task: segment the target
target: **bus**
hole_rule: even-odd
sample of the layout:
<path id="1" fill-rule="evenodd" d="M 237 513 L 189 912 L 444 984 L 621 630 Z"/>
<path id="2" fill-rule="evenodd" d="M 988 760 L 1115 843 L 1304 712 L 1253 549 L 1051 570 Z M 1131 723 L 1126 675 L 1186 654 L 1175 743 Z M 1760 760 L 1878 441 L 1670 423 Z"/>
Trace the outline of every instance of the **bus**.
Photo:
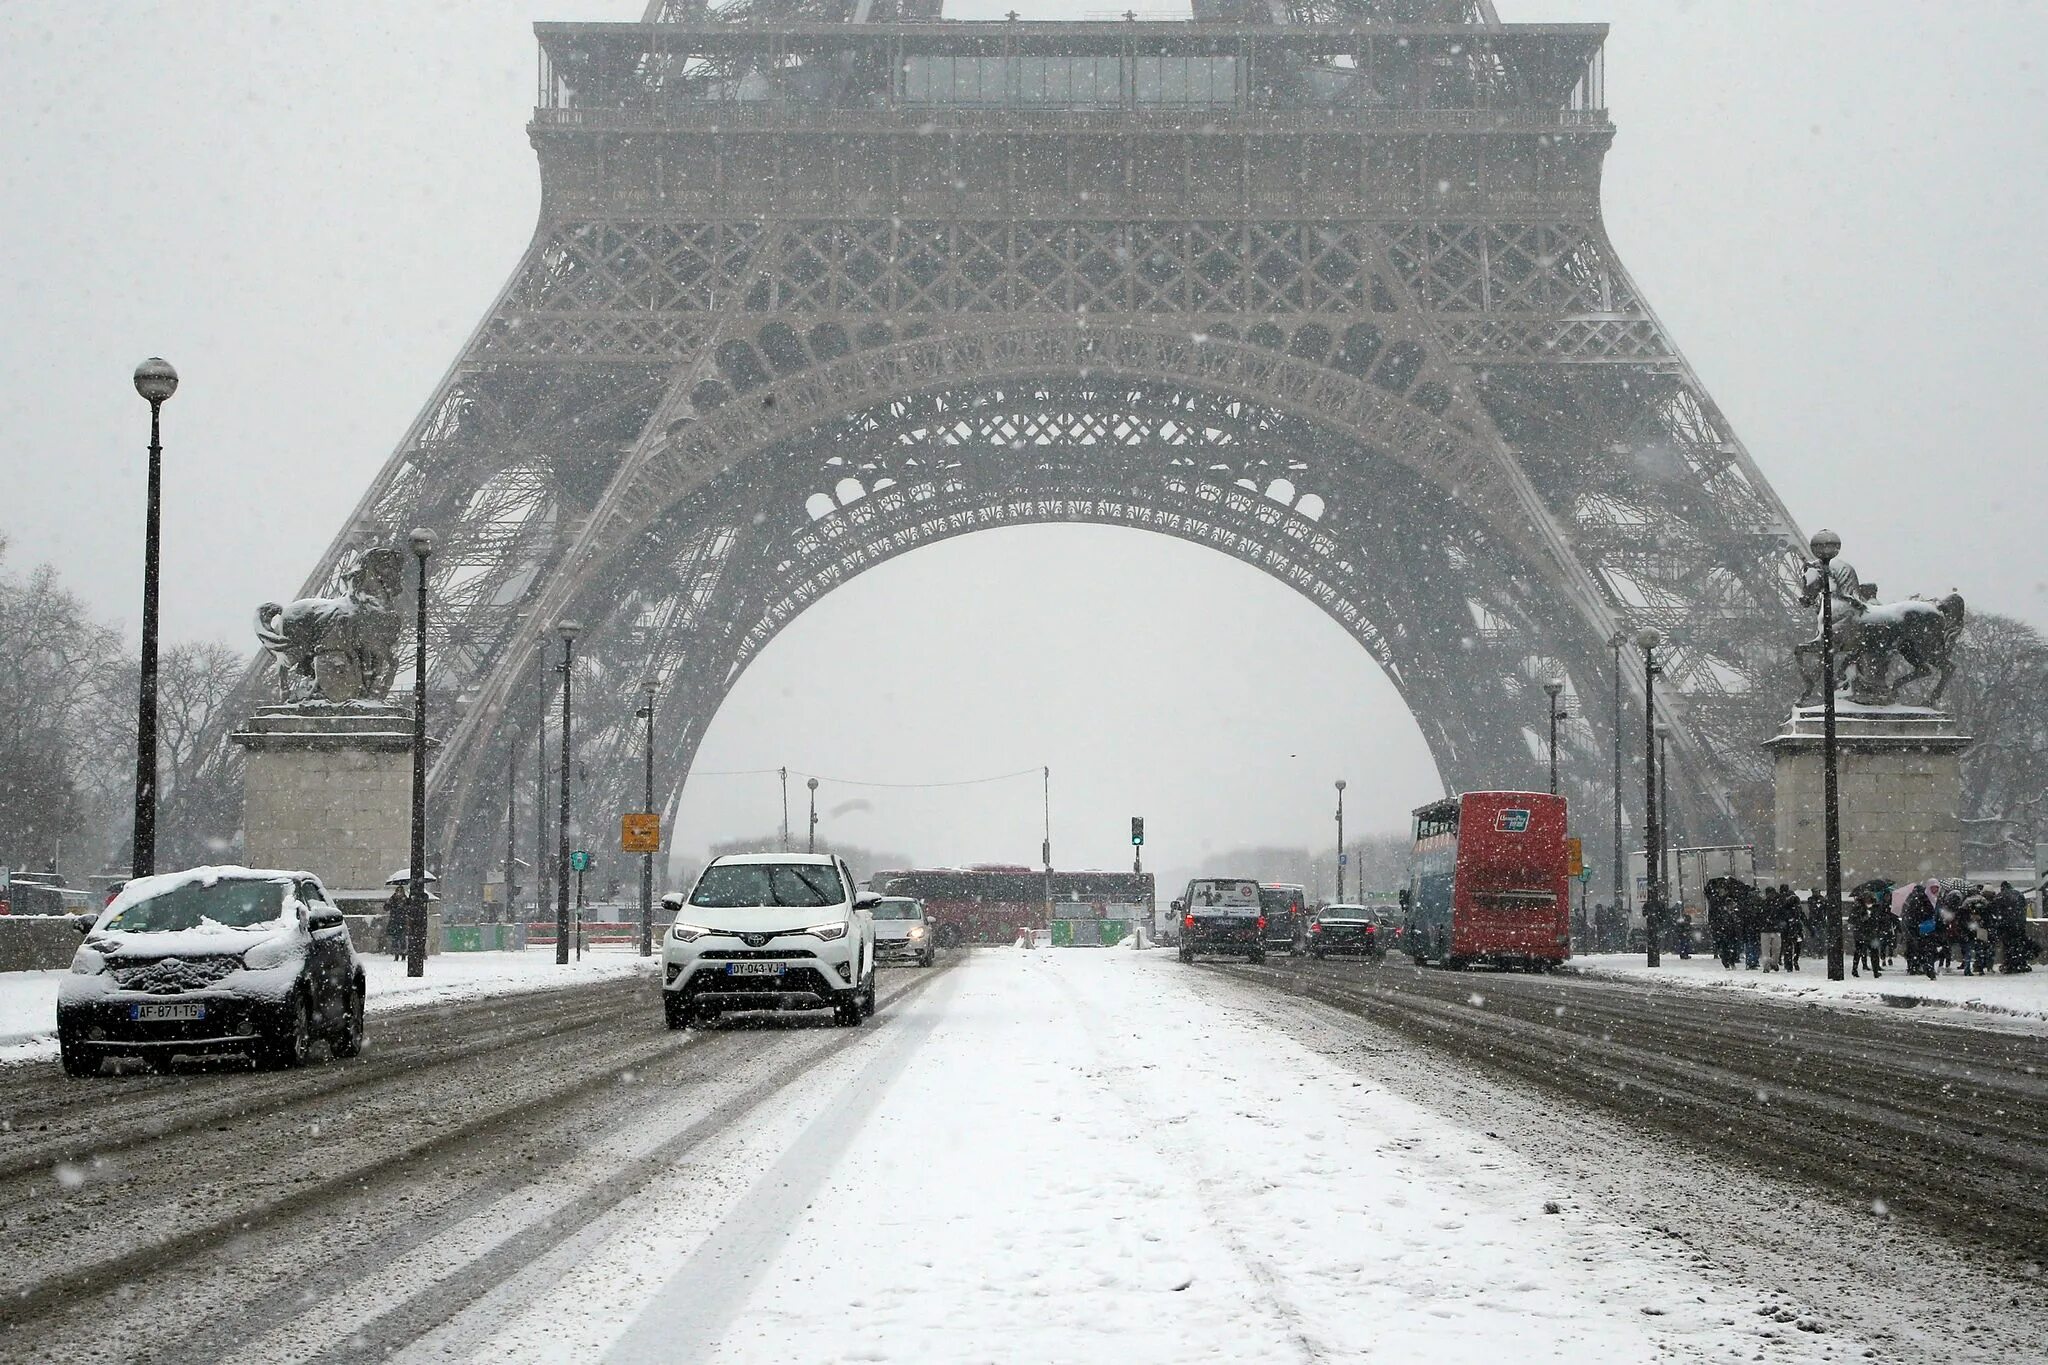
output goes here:
<path id="1" fill-rule="evenodd" d="M 910 897 L 924 902 L 935 942 L 941 947 L 1012 943 L 1024 927 L 1051 933 L 1048 912 L 1048 875 L 1044 870 L 1014 865 L 976 865 L 968 867 L 897 870 L 874 873 L 868 887 L 880 895 Z M 1154 882 L 1151 874 L 1093 871 L 1055 871 L 1050 874 L 1051 918 L 1073 921 L 1068 930 L 1078 933 L 1092 923 L 1099 940 L 1101 921 L 1151 922 Z"/>
<path id="2" fill-rule="evenodd" d="M 1401 895 L 1403 922 L 1399 945 L 1419 964 L 1432 962 L 1454 969 L 1481 962 L 1502 966 L 1553 967 L 1569 957 L 1569 910 L 1565 800 L 1557 795 L 1521 792 L 1472 792 L 1428 804 L 1414 812 L 1414 841 L 1408 886 Z"/>

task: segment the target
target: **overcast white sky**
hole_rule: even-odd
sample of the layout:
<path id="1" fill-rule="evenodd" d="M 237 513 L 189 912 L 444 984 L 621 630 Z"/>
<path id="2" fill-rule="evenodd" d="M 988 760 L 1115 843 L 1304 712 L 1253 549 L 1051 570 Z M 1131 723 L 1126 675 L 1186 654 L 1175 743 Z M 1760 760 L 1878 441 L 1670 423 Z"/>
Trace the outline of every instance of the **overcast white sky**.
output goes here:
<path id="1" fill-rule="evenodd" d="M 165 633 L 246 643 L 253 604 L 292 594 L 476 324 L 532 233 L 539 185 L 523 126 L 534 96 L 534 19 L 636 19 L 640 0 L 363 0 L 344 6 L 192 0 L 169 4 L 20 0 L 0 7 L 3 364 L 0 368 L 0 518 L 15 569 L 50 559 L 97 609 L 134 629 L 147 410 L 128 384 L 136 360 L 160 352 L 185 382 L 167 410 Z M 1508 20 L 1611 21 L 1607 95 L 1620 131 L 1606 175 L 1609 227 L 1636 277 L 1802 525 L 1840 530 L 1852 561 L 1891 595 L 1959 588 L 1972 603 L 2048 625 L 2041 426 L 2048 109 L 2037 53 L 2048 52 L 2048 5 L 1855 0 L 1500 0 Z M 1048 527 L 987 534 L 923 550 L 865 575 L 812 610 L 766 651 L 713 724 L 702 771 L 777 766 L 883 781 L 945 780 L 1052 764 L 1055 853 L 1064 865 L 1120 865 L 1130 813 L 1149 816 L 1156 863 L 1179 868 L 1209 848 L 1328 840 L 1331 779 L 1348 776 L 1351 829 L 1395 828 L 1438 784 L 1416 726 L 1365 656 L 1303 599 L 1222 556 L 1134 532 Z M 825 792 L 840 837 L 937 861 L 1036 860 L 1039 793 L 1031 781 L 937 793 Z M 771 780 L 704 777 L 685 796 L 681 845 L 766 829 L 780 816 Z M 986 0 L 955 15 L 1075 16 L 1115 5 Z M 1243 668 L 1193 665 L 1193 643 L 1233 643 Z M 889 661 L 871 676 L 839 677 L 833 662 L 853 650 Z"/>

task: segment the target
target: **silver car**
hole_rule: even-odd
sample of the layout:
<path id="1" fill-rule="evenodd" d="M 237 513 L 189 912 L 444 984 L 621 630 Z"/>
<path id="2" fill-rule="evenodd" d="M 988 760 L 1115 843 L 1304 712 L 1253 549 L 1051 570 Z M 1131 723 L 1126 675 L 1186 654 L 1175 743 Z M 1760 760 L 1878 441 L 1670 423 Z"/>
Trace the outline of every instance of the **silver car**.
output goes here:
<path id="1" fill-rule="evenodd" d="M 878 961 L 914 961 L 918 966 L 929 967 L 935 963 L 935 946 L 923 903 L 916 899 L 904 897 L 885 897 L 872 909 Z"/>

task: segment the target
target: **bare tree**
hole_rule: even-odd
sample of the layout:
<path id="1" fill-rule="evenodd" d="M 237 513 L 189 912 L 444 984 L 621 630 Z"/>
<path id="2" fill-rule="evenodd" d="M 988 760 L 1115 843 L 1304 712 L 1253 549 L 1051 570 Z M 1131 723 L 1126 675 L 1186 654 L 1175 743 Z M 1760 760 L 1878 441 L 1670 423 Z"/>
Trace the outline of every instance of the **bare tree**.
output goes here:
<path id="1" fill-rule="evenodd" d="M 1969 827 L 1987 832 L 1972 840 L 1975 857 L 2017 866 L 2031 861 L 2035 834 L 2048 835 L 2048 809 L 2043 809 L 2044 789 L 2048 789 L 2048 643 L 2034 627 L 2000 614 L 1982 614 L 1969 621 L 1959 646 L 1956 679 L 1947 695 L 1962 730 L 1977 740 L 1963 757 L 1963 815 Z"/>

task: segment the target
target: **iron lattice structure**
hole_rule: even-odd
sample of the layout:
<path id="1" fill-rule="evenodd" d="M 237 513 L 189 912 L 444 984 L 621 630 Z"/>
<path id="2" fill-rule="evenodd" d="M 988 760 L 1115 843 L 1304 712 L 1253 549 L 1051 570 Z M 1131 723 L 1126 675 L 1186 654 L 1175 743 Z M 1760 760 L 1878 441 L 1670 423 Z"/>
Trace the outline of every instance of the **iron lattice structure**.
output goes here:
<path id="1" fill-rule="evenodd" d="M 1624 271 L 1600 222 L 1600 168 L 1613 134 L 1601 90 L 1604 26 L 1504 25 L 1478 0 L 1199 0 L 1194 22 L 944 22 L 932 0 L 745 0 L 724 12 L 659 0 L 643 25 L 543 24 L 534 140 L 545 185 L 539 228 L 501 295 L 339 537 L 309 588 L 325 586 L 353 543 L 434 527 L 432 673 L 440 745 L 430 783 L 440 861 L 457 893 L 492 875 L 504 843 L 507 773 L 528 772 L 552 691 L 553 623 L 580 619 L 580 818 L 595 830 L 637 805 L 638 689 L 657 676 L 669 810 L 708 722 L 749 661 L 804 607 L 870 566 L 930 542 L 1000 525 L 1082 521 L 1140 528 L 1212 546 L 1297 587 L 1372 653 L 1413 709 L 1451 788 L 1537 784 L 1548 678 L 1563 677 L 1584 711 L 1567 729 L 1581 810 L 1606 811 L 1612 637 L 1651 625 L 1673 644 L 1660 705 L 1673 730 L 1674 794 L 1694 836 L 1726 838 L 1755 819 L 1758 727 L 1780 702 L 1798 530 Z"/>

